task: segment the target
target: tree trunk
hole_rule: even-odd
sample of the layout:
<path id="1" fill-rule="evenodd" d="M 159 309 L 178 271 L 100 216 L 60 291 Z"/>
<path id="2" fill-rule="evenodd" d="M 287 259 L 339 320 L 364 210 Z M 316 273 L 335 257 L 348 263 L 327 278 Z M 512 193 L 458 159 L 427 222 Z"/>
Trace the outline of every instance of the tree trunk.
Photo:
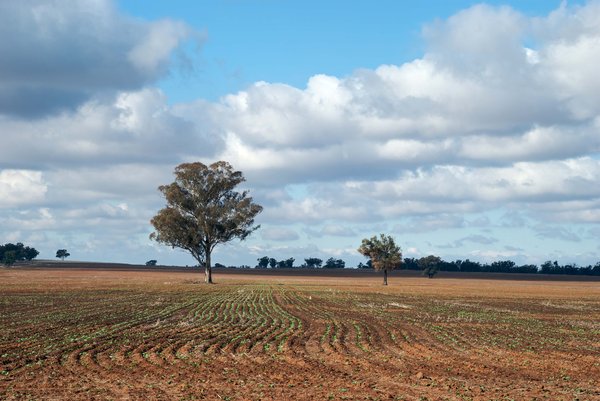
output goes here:
<path id="1" fill-rule="evenodd" d="M 210 252 L 207 252 L 205 256 L 205 283 L 209 284 L 213 284 L 212 278 L 212 274 L 211 261 Z"/>
<path id="2" fill-rule="evenodd" d="M 384 280 L 383 284 L 387 286 L 388 285 L 387 280 L 387 269 L 384 269 Z"/>

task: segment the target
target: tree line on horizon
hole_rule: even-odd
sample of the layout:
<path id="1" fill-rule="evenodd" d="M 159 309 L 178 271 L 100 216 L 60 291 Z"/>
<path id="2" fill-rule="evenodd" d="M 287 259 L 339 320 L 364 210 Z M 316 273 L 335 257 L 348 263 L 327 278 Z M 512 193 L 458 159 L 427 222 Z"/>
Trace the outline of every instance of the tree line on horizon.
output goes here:
<path id="1" fill-rule="evenodd" d="M 536 274 L 552 274 L 600 276 L 600 261 L 593 265 L 581 266 L 574 263 L 561 265 L 556 261 L 547 261 L 539 265 L 531 264 L 517 265 L 514 261 L 508 260 L 496 261 L 489 263 L 484 263 L 467 259 L 463 260 L 446 261 L 437 256 L 431 255 L 420 258 L 403 258 L 398 270 L 405 270 L 422 271 L 424 275 L 432 277 L 440 271 L 455 272 L 519 273 Z M 308 269 L 333 269 L 348 268 L 344 260 L 332 257 L 323 262 L 321 258 L 313 257 L 305 258 L 301 265 L 294 265 L 295 257 L 279 260 L 266 256 L 257 259 L 256 269 L 280 269 L 285 268 Z M 17 262 L 30 261 L 36 258 L 39 253 L 36 249 L 20 243 L 8 243 L 0 246 L 0 263 L 9 267 Z M 360 262 L 356 268 L 361 269 L 373 269 L 371 259 L 364 263 Z M 227 266 L 220 263 L 215 263 L 216 268 L 253 268 L 249 265 L 233 266 Z M 71 255 L 65 250 L 58 250 L 55 257 L 63 259 Z M 146 266 L 157 266 L 157 260 L 146 261 Z"/>
<path id="2" fill-rule="evenodd" d="M 264 256 L 258 259 L 255 268 L 296 268 L 294 267 L 303 268 L 345 268 L 345 262 L 341 259 L 337 259 L 332 257 L 325 261 L 323 265 L 323 259 L 312 257 L 304 259 L 304 263 L 299 266 L 294 266 L 295 258 L 290 258 L 278 261 L 276 259 Z"/>
<path id="3" fill-rule="evenodd" d="M 518 265 L 514 261 L 508 260 L 495 261 L 490 263 L 483 263 L 467 259 L 465 260 L 445 261 L 437 257 L 440 260 L 431 262 L 423 261 L 430 256 L 423 258 L 405 258 L 401 269 L 412 270 L 423 270 L 432 267 L 438 271 L 459 272 L 477 272 L 500 273 L 518 273 L 543 274 L 593 275 L 600 276 L 600 261 L 594 265 L 580 266 L 574 263 L 562 265 L 555 261 L 547 261 L 538 266 L 534 264 L 528 264 Z"/>
<path id="4" fill-rule="evenodd" d="M 519 265 L 510 260 L 495 261 L 490 263 L 484 263 L 467 259 L 463 260 L 446 261 L 437 256 L 430 255 L 419 258 L 404 258 L 398 270 L 404 270 L 423 271 L 424 275 L 435 275 L 438 271 L 457 272 L 517 273 L 536 274 L 556 274 L 600 276 L 600 261 L 593 265 L 581 266 L 574 263 L 562 265 L 555 261 L 546 261 L 540 265 L 528 264 Z M 257 259 L 257 264 L 253 267 L 248 265 L 234 266 L 227 266 L 216 262 L 215 267 L 226 268 L 241 268 L 274 269 L 290 268 L 301 269 L 346 268 L 346 262 L 341 259 L 329 258 L 324 265 L 323 260 L 315 257 L 305 258 L 301 265 L 294 265 L 295 258 L 289 258 L 278 261 L 274 258 L 264 256 Z M 355 268 L 359 269 L 372 269 L 372 264 L 370 260 L 365 263 L 360 262 Z"/>

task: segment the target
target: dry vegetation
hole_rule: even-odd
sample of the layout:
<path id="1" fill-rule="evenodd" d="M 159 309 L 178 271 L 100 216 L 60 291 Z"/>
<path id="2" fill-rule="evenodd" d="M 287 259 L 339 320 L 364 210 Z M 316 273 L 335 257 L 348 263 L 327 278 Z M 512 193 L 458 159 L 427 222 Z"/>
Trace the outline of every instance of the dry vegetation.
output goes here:
<path id="1" fill-rule="evenodd" d="M 239 273 L 216 276 L 217 285 L 198 284 L 202 278 L 199 273 L 56 269 L 0 269 L 0 399 L 174 399 L 247 400 L 323 399 L 472 400 L 600 400 L 600 282 L 564 282 L 392 277 L 388 287 L 381 286 L 381 278 L 262 276 Z"/>

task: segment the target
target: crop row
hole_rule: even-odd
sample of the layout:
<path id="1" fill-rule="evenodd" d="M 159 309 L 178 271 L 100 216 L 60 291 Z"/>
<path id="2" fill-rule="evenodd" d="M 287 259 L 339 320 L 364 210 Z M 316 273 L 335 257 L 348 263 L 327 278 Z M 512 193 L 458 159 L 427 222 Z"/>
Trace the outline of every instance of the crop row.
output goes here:
<path id="1" fill-rule="evenodd" d="M 586 377 L 600 372 L 599 316 L 593 300 L 587 302 L 506 299 L 460 299 L 386 292 L 341 290 L 320 286 L 259 284 L 200 286 L 185 283 L 166 288 L 123 287 L 111 289 L 7 293 L 0 296 L 0 397 L 16 389 L 19 382 L 36 377 L 75 377 L 82 386 L 98 386 L 98 379 L 117 372 L 121 378 L 141 373 L 170 381 L 171 376 L 180 372 L 196 373 L 218 361 L 292 361 L 294 369 L 325 369 L 332 376 L 353 378 L 373 389 L 389 385 L 391 371 L 396 380 L 403 380 L 427 369 L 444 373 L 447 385 L 463 397 L 473 397 L 474 388 L 460 384 L 467 379 L 488 387 L 492 377 L 519 377 L 535 383 L 543 374 L 547 383 L 572 381 L 583 391 L 592 394 Z M 570 359 L 579 362 L 565 365 L 557 362 Z"/>

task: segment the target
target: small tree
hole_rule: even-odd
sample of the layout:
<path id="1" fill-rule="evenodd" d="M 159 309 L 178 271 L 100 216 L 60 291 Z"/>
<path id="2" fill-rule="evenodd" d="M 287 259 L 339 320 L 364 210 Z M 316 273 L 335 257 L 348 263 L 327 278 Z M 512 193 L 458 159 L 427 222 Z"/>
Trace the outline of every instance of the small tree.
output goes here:
<path id="1" fill-rule="evenodd" d="M 157 264 L 157 260 L 148 260 L 145 264 L 145 265 L 150 267 L 158 265 Z"/>
<path id="2" fill-rule="evenodd" d="M 430 256 L 420 258 L 417 263 L 422 270 L 423 271 L 423 275 L 427 275 L 431 280 L 434 276 L 439 270 L 441 262 L 442 262 L 440 257 L 432 255 L 428 255 Z"/>
<path id="3" fill-rule="evenodd" d="M 276 259 L 274 258 L 269 258 L 269 267 L 272 268 L 276 268 L 278 265 L 278 263 Z"/>
<path id="4" fill-rule="evenodd" d="M 370 259 L 372 265 L 375 270 L 379 271 L 383 270 L 384 274 L 384 285 L 387 285 L 387 279 L 388 271 L 399 268 L 402 262 L 402 255 L 400 247 L 396 245 L 394 239 L 390 236 L 380 234 L 380 237 L 374 236 L 369 239 L 363 239 L 361 245 L 358 249 L 358 252 Z"/>
<path id="5" fill-rule="evenodd" d="M 240 171 L 234 171 L 230 163 L 220 161 L 207 166 L 199 162 L 181 164 L 175 168 L 175 182 L 159 187 L 168 204 L 150 221 L 156 230 L 149 237 L 157 242 L 187 250 L 200 264 L 205 266 L 205 283 L 212 283 L 211 254 L 217 245 L 229 242 L 236 238 L 243 240 L 260 227 L 253 225 L 255 216 L 262 211 L 262 207 L 254 203 L 247 191 L 239 192 L 233 189 L 246 180 Z"/>
<path id="6" fill-rule="evenodd" d="M 56 251 L 56 258 L 59 258 L 64 261 L 65 258 L 69 256 L 70 256 L 70 252 L 69 254 L 66 249 L 60 249 Z"/>

